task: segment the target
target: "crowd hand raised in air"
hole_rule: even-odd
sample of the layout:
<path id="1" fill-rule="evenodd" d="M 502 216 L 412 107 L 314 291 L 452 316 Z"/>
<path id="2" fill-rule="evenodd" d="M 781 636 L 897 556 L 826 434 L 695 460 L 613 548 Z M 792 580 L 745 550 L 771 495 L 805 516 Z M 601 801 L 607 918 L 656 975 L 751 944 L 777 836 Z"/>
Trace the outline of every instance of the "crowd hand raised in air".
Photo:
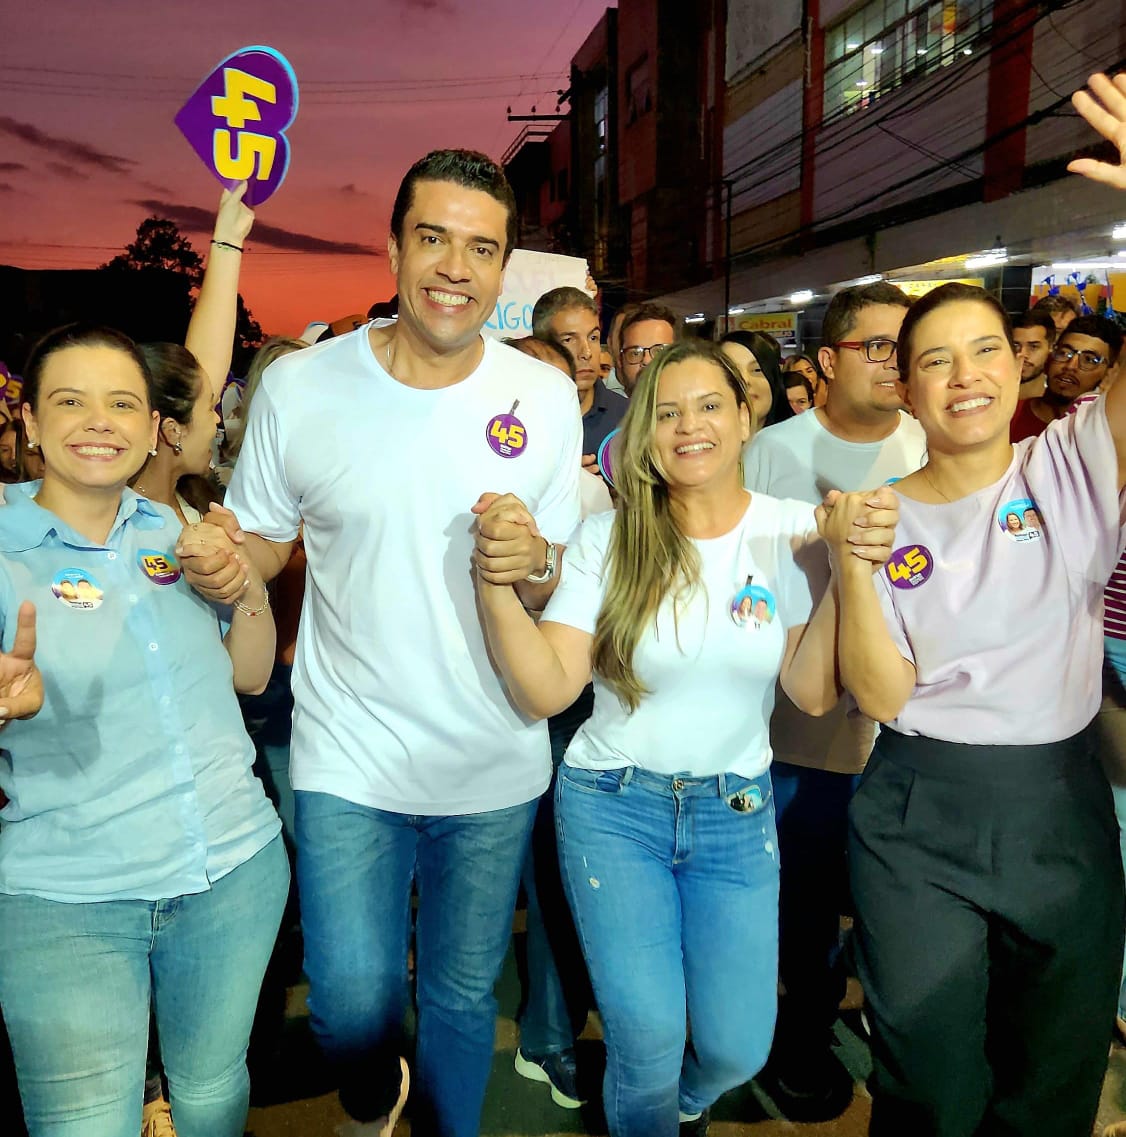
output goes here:
<path id="1" fill-rule="evenodd" d="M 212 503 L 205 520 L 185 527 L 182 531 L 175 551 L 186 580 L 205 599 L 229 605 L 249 588 L 253 575 L 253 569 L 244 549 L 239 548 L 245 539 L 236 517 L 231 511 Z"/>
<path id="2" fill-rule="evenodd" d="M 1072 97 L 1072 103 L 1081 116 L 1106 139 L 1117 147 L 1119 154 L 1119 164 L 1087 158 L 1074 159 L 1068 166 L 1069 171 L 1116 188 L 1126 190 L 1126 72 L 1121 72 L 1112 79 L 1102 73 L 1093 74 L 1088 81 L 1088 89 L 1077 91 Z"/>
<path id="3" fill-rule="evenodd" d="M 473 559 L 480 579 L 492 585 L 512 585 L 542 571 L 545 545 L 532 515 L 522 501 L 512 494 L 485 493 L 471 508 L 478 518 Z"/>
<path id="4" fill-rule="evenodd" d="M 846 571 L 846 566 L 855 567 L 857 560 L 866 563 L 874 573 L 889 559 L 893 549 L 898 513 L 896 496 L 889 486 L 882 486 L 877 489 L 850 493 L 830 491 L 815 512 L 818 531 L 829 547 L 835 571 Z"/>
<path id="5" fill-rule="evenodd" d="M 255 218 L 253 211 L 243 201 L 248 183 L 243 181 L 232 189 L 224 189 L 221 194 L 213 235 L 215 241 L 220 241 L 241 247 L 252 228 Z"/>
<path id="6" fill-rule="evenodd" d="M 36 644 L 36 613 L 34 605 L 29 601 L 24 601 L 18 610 L 16 634 L 10 652 L 0 652 L 0 727 L 10 720 L 30 718 L 42 708 L 44 695 L 42 677 L 34 659 Z"/>

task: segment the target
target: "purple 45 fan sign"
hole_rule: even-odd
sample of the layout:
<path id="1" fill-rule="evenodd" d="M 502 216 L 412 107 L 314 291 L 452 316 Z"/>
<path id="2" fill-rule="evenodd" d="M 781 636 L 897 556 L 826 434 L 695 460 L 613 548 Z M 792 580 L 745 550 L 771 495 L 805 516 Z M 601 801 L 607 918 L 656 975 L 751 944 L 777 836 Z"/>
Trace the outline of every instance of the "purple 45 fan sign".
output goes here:
<path id="1" fill-rule="evenodd" d="M 290 147 L 285 132 L 297 117 L 298 91 L 296 76 L 287 59 L 269 46 L 246 47 L 224 59 L 202 82 L 175 117 L 176 124 L 213 175 L 229 189 L 246 180 L 248 187 L 244 201 L 254 207 L 267 200 L 280 186 L 289 167 Z"/>

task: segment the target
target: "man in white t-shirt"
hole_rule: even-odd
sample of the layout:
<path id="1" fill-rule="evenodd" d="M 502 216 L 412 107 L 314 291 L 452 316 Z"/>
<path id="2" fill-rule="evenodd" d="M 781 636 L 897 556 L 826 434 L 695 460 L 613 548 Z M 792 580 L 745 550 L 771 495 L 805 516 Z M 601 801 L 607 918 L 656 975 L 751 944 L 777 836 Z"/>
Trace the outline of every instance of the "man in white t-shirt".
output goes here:
<path id="1" fill-rule="evenodd" d="M 494 984 L 506 951 L 520 871 L 536 805 L 551 773 L 546 724 L 528 722 L 511 704 L 488 656 L 476 610 L 473 541 L 479 528 L 489 570 L 507 575 L 529 607 L 541 608 L 553 589 L 558 548 L 578 525 L 581 424 L 573 386 L 559 371 L 479 334 L 494 307 L 515 233 L 515 203 L 502 171 L 485 155 L 455 150 L 430 153 L 407 172 L 395 201 L 388 250 L 399 293 L 399 320 L 391 327 L 368 326 L 283 358 L 269 368 L 255 399 L 227 503 L 246 533 L 245 548 L 269 579 L 286 563 L 301 525 L 308 562 L 306 594 L 293 673 L 294 713 L 292 759 L 299 883 L 313 1031 L 341 1077 L 341 1101 L 357 1122 L 347 1133 L 376 1134 L 398 1091 L 398 1058 L 406 1001 L 412 882 L 417 882 L 417 1058 L 412 1090 L 415 1132 L 452 1137 L 476 1135 L 494 1046 Z M 230 583 L 217 558 L 185 565 L 190 580 L 208 575 L 213 592 Z M 535 517 L 535 528 L 506 520 L 519 505 Z"/>
<path id="2" fill-rule="evenodd" d="M 782 856 L 780 970 L 785 990 L 771 1059 L 761 1079 L 786 1116 L 795 1121 L 826 1120 L 844 1111 L 853 1094 L 851 1077 L 833 1055 L 831 1030 L 846 983 L 840 958 L 839 919 L 848 896 L 845 857 L 846 815 L 855 776 L 862 770 L 873 743 L 874 726 L 845 698 L 832 714 L 817 719 L 803 714 L 779 691 L 771 726 L 774 791 Z M 754 492 L 819 503 L 829 490 L 854 491 L 873 488 L 918 469 L 925 451 L 925 435 L 915 420 L 904 413 L 897 385 L 896 338 L 910 300 L 898 288 L 883 282 L 841 290 L 833 297 L 824 317 L 818 360 L 828 380 L 827 404 L 758 432 L 745 452 L 745 485 Z"/>

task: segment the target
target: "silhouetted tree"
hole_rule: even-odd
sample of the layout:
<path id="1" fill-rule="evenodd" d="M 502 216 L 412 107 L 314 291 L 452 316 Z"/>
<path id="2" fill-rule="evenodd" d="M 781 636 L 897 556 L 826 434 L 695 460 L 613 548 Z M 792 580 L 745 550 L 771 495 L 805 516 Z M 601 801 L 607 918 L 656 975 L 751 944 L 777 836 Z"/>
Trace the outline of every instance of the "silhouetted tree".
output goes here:
<path id="1" fill-rule="evenodd" d="M 134 239 L 124 250 L 101 267 L 111 271 L 141 271 L 151 269 L 170 271 L 187 277 L 193 290 L 197 290 L 202 282 L 204 267 L 203 259 L 173 221 L 153 215 L 140 222 Z M 234 352 L 232 367 L 235 374 L 244 375 L 250 358 L 265 338 L 263 330 L 245 304 L 240 294 L 238 298 Z"/>

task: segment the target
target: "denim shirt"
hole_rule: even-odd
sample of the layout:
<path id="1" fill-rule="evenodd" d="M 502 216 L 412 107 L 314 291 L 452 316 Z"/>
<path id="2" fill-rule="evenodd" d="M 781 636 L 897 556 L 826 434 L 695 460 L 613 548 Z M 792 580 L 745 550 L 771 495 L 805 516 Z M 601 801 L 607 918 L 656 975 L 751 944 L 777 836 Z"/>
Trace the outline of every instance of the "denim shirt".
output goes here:
<path id="1" fill-rule="evenodd" d="M 251 769 L 255 752 L 242 723 L 219 616 L 182 578 L 173 552 L 181 527 L 173 512 L 126 490 L 105 545 L 91 542 L 33 501 L 40 483 L 5 487 L 7 503 L 0 511 L 0 648 L 11 651 L 21 601 L 33 601 L 37 619 L 36 663 L 43 677 L 44 705 L 34 718 L 11 722 L 0 735 L 0 787 L 10 800 L 0 814 L 0 893 L 28 893 L 63 902 L 133 899 L 154 900 L 201 892 L 263 848 L 279 831 L 279 820 Z"/>

